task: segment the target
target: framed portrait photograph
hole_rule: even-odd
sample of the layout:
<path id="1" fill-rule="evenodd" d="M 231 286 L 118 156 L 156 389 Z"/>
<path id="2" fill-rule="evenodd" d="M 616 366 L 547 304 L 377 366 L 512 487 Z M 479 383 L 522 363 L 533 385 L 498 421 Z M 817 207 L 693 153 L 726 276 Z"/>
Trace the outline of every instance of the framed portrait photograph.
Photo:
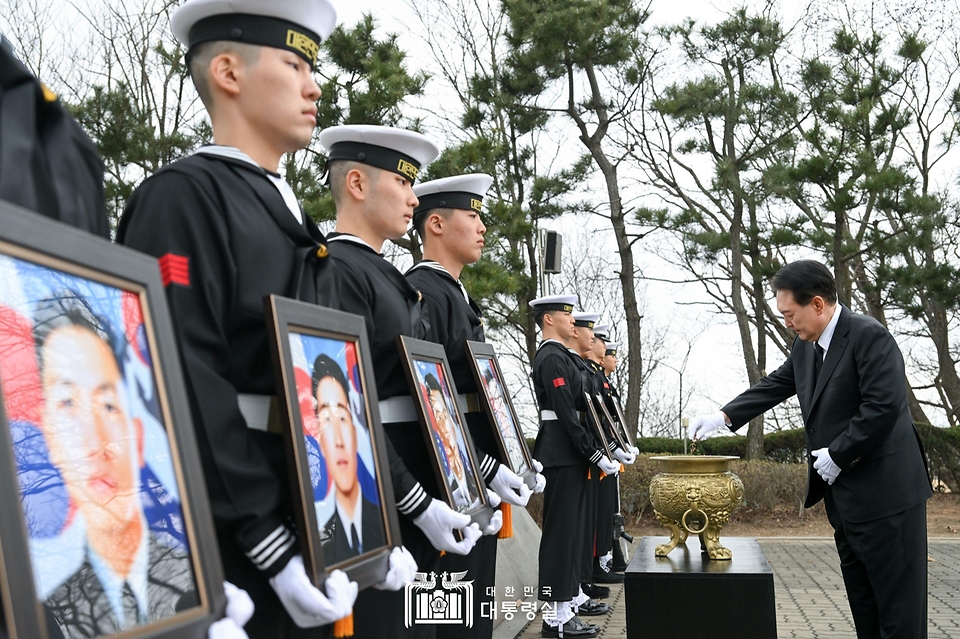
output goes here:
<path id="1" fill-rule="evenodd" d="M 533 467 L 532 458 L 521 428 L 520 423 L 505 384 L 495 351 L 492 345 L 480 342 L 466 341 L 465 346 L 479 393 L 480 403 L 490 422 L 503 459 L 507 460 L 512 471 L 523 478 L 528 487 L 532 489 L 536 486 L 536 472 Z"/>
<path id="2" fill-rule="evenodd" d="M 400 335 L 399 340 L 408 379 L 427 445 L 432 452 L 437 479 L 451 508 L 468 516 L 483 529 L 487 526 L 493 514 L 480 473 L 473 442 L 457 400 L 457 391 L 445 352 L 441 345 Z"/>
<path id="3" fill-rule="evenodd" d="M 281 408 L 282 430 L 288 456 L 296 513 L 307 569 L 316 586 L 320 587 L 330 570 L 341 569 L 363 589 L 383 580 L 388 570 L 390 550 L 401 543 L 384 433 L 379 416 L 377 396 L 364 318 L 272 295 L 266 301 Z"/>
<path id="4" fill-rule="evenodd" d="M 610 426 L 610 431 L 616 441 L 622 449 L 628 450 L 627 437 L 619 421 L 613 418 L 606 404 L 600 395 L 595 395 L 594 400 L 596 405 L 599 409 L 599 416 L 605 418 Z"/>
<path id="5" fill-rule="evenodd" d="M 180 637 L 200 639 L 223 610 L 222 571 L 175 341 L 156 259 L 0 202 L 0 431 L 0 473 L 14 480 L 1 482 L 3 564 L 6 578 L 21 538 L 27 549 L 20 578 L 32 578 L 33 590 L 51 637 Z M 5 583 L 15 595 L 18 586 Z"/>
<path id="6" fill-rule="evenodd" d="M 593 433 L 601 444 L 602 452 L 612 461 L 614 461 L 611 444 L 609 439 L 605 433 L 591 395 L 586 391 L 583 393 L 587 410 L 587 414 L 588 420 L 592 428 Z"/>

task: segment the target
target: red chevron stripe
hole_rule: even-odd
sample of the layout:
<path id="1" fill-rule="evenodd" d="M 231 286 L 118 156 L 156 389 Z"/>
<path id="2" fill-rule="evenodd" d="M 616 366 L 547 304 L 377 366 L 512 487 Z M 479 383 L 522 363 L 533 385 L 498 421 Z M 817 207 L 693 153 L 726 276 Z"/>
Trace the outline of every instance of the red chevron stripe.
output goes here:
<path id="1" fill-rule="evenodd" d="M 183 286 L 190 286 L 189 260 L 186 256 L 182 256 L 171 253 L 167 253 L 158 259 L 162 280 L 165 287 L 171 284 L 177 284 Z"/>

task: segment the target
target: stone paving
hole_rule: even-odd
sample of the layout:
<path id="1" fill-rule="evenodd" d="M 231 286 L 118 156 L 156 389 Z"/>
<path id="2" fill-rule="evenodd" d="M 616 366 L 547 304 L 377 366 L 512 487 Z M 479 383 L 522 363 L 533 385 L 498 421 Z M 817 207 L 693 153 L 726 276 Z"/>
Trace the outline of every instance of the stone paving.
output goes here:
<path id="1" fill-rule="evenodd" d="M 855 633 L 832 538 L 760 538 L 760 544 L 773 571 L 776 597 L 778 639 L 852 639 Z M 928 639 L 960 639 L 960 539 L 933 539 L 929 539 L 928 587 Z M 589 617 L 584 620 L 601 626 L 600 638 L 622 638 L 626 636 L 622 585 L 611 585 L 611 597 L 605 601 L 611 604 L 611 613 L 602 617 Z M 532 622 L 518 635 L 516 639 L 532 639 L 540 637 L 540 618 Z"/>

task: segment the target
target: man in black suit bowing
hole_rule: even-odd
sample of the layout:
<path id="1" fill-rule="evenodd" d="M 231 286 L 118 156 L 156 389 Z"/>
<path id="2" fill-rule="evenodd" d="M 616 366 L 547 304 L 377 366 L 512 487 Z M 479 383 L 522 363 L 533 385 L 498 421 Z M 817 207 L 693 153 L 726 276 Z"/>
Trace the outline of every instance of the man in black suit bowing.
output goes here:
<path id="1" fill-rule="evenodd" d="M 695 417 L 690 426 L 690 437 L 696 440 L 725 424 L 733 430 L 793 395 L 797 394 L 803 415 L 810 468 L 805 506 L 809 508 L 823 499 L 835 536 L 841 568 L 859 639 L 926 638 L 926 499 L 932 494 L 920 443 L 909 412 L 904 364 L 899 348 L 887 330 L 873 318 L 858 314 L 837 303 L 836 284 L 830 271 L 820 262 L 805 260 L 783 266 L 773 280 L 778 309 L 797 337 L 784 364 L 714 414 Z"/>

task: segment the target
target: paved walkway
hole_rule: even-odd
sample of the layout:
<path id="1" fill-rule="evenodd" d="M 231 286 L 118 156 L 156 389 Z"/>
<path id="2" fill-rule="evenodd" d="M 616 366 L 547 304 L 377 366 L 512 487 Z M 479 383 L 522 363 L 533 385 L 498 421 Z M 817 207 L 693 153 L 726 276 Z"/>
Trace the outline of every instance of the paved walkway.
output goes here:
<path id="1" fill-rule="evenodd" d="M 855 634 L 832 538 L 760 538 L 760 544 L 774 573 L 777 614 L 778 639 L 852 639 Z M 960 539 L 929 539 L 928 601 L 929 639 L 960 639 Z M 590 622 L 601 626 L 600 638 L 622 638 L 626 636 L 622 585 L 613 585 L 609 600 L 612 610 L 607 616 L 585 618 Z M 533 639 L 539 637 L 541 620 L 537 618 L 524 629 L 517 639 Z"/>

